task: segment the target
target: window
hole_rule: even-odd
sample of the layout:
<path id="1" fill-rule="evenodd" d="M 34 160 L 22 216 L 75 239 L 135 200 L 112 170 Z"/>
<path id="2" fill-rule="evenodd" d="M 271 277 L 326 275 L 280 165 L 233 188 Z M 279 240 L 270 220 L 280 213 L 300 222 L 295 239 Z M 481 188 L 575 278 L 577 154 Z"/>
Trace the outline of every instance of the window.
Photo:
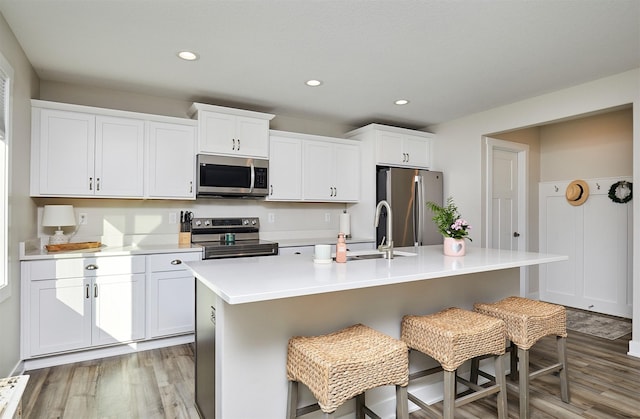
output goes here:
<path id="1" fill-rule="evenodd" d="M 8 162 L 11 133 L 11 91 L 13 76 L 13 70 L 2 54 L 0 54 L 0 302 L 10 296 L 10 291 L 8 273 L 8 202 L 9 186 L 8 182 L 9 172 Z"/>

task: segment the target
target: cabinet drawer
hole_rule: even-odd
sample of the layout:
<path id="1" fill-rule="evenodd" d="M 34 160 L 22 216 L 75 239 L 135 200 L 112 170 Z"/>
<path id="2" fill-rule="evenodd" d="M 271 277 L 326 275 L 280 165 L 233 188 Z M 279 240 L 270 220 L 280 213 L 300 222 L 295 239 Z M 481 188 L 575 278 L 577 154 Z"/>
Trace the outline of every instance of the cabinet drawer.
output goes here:
<path id="1" fill-rule="evenodd" d="M 152 272 L 175 271 L 187 269 L 183 262 L 202 260 L 202 254 L 199 250 L 198 252 L 172 253 L 151 255 L 147 256 L 148 259 L 149 271 Z"/>
<path id="2" fill-rule="evenodd" d="M 113 257 L 82 258 L 36 261 L 24 262 L 24 266 L 28 273 L 27 276 L 30 280 L 57 279 L 83 277 L 91 277 L 107 275 L 141 273 L 145 272 L 145 256 L 115 256 Z"/>

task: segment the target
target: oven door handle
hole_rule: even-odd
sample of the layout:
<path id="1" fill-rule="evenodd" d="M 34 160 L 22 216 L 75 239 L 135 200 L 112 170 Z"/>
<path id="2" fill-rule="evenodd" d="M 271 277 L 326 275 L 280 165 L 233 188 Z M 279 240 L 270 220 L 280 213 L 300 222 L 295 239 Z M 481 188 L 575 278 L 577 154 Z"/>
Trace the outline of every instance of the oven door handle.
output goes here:
<path id="1" fill-rule="evenodd" d="M 251 162 L 250 166 L 251 170 L 251 177 L 250 188 L 249 193 L 253 192 L 255 180 L 255 167 L 252 159 Z"/>

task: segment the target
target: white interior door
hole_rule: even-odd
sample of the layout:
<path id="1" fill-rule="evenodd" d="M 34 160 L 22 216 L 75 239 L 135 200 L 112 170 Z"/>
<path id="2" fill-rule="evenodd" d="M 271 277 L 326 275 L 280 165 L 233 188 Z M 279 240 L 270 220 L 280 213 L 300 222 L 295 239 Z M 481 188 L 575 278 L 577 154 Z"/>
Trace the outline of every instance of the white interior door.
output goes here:
<path id="1" fill-rule="evenodd" d="M 510 150 L 494 149 L 493 154 L 492 204 L 491 225 L 492 230 L 490 247 L 509 250 L 518 250 L 520 233 L 518 231 L 518 153 Z"/>
<path id="2" fill-rule="evenodd" d="M 528 145 L 484 137 L 485 170 L 484 175 L 485 195 L 483 200 L 485 205 L 483 229 L 482 245 L 487 247 L 527 251 L 527 211 L 528 155 L 529 149 Z M 520 295 L 534 297 L 529 290 L 529 270 L 526 266 L 520 269 Z"/>

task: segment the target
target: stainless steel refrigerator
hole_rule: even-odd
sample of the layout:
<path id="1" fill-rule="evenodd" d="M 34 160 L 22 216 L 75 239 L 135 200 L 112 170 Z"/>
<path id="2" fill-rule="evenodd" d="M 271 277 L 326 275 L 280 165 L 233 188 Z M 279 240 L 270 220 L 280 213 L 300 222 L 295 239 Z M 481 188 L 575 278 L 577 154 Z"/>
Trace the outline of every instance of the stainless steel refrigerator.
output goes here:
<path id="1" fill-rule="evenodd" d="M 391 207 L 393 239 L 394 247 L 421 245 L 442 244 L 443 239 L 432 220 L 433 212 L 427 208 L 426 203 L 430 201 L 443 205 L 443 176 L 442 172 L 405 168 L 377 166 L 377 201 L 386 200 Z M 375 232 L 378 246 L 386 236 L 387 216 L 385 207 L 383 207 L 378 227 Z"/>

